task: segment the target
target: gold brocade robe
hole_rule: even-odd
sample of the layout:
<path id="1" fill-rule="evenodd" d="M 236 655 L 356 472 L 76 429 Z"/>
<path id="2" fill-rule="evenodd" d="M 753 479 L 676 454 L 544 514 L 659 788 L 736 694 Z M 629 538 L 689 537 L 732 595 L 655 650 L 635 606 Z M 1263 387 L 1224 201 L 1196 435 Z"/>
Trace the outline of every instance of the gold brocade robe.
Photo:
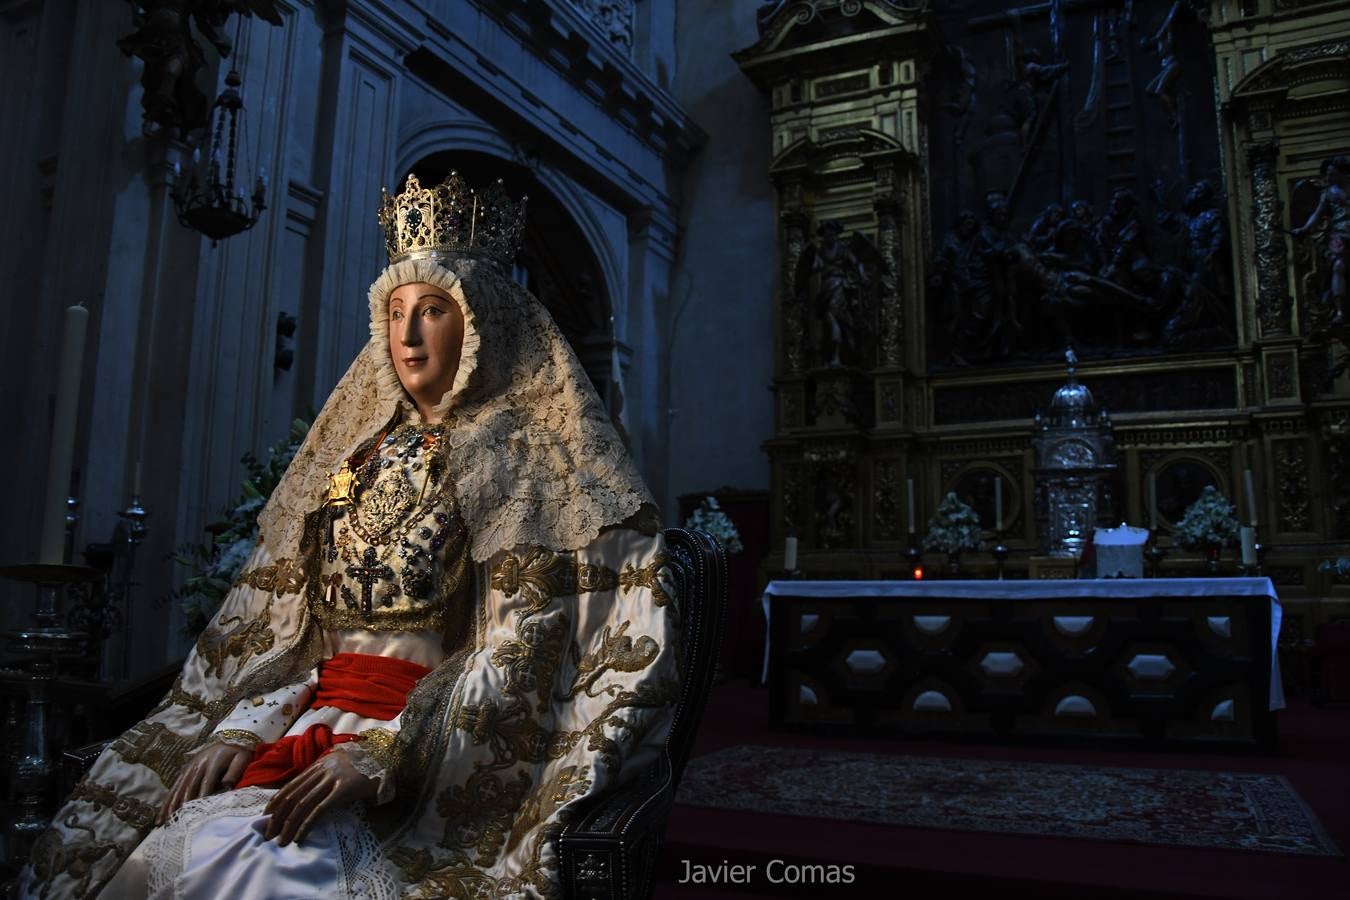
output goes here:
<path id="1" fill-rule="evenodd" d="M 675 661 L 680 609 L 654 521 L 607 529 L 583 548 L 565 553 L 527 546 L 499 551 L 482 564 L 469 560 L 465 530 L 442 483 L 455 473 L 427 471 L 437 460 L 426 430 L 405 425 L 374 441 L 370 457 L 351 460 L 357 483 L 347 505 L 327 503 L 307 518 L 303 559 L 272 559 L 260 544 L 212 624 L 202 636 L 165 702 L 105 750 L 35 847 L 21 896 L 95 897 L 152 828 L 155 811 L 190 753 L 215 735 L 246 742 L 278 739 L 307 707 L 300 688 L 317 663 L 341 648 L 402 656 L 433 668 L 415 687 L 397 726 L 380 729 L 345 747 L 367 756 L 363 770 L 379 776 L 380 796 L 367 818 L 403 897 L 559 897 L 554 839 L 576 802 L 647 769 L 664 743 L 678 689 Z M 295 691 L 290 711 L 268 702 Z"/>

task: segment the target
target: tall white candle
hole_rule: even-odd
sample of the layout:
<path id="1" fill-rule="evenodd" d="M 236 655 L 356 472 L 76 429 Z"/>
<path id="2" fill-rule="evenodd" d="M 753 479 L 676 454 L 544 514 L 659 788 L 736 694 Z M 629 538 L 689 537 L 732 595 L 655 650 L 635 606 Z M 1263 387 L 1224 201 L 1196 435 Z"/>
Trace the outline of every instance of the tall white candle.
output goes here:
<path id="1" fill-rule="evenodd" d="M 995 496 L 996 518 L 996 530 L 1001 532 L 1004 526 L 1003 519 L 1003 497 L 1001 476 L 995 475 Z"/>
<path id="2" fill-rule="evenodd" d="M 795 571 L 797 565 L 798 543 L 798 539 L 794 536 L 790 536 L 785 539 L 784 554 L 784 569 L 788 571 Z"/>
<path id="3" fill-rule="evenodd" d="M 912 478 L 906 478 L 907 525 L 907 531 L 912 535 L 915 531 L 914 482 Z"/>
<path id="4" fill-rule="evenodd" d="M 133 497 L 140 498 L 142 491 L 141 489 L 142 481 L 141 477 L 142 473 L 142 463 L 138 461 L 135 468 L 135 472 L 133 484 Z"/>
<path id="5" fill-rule="evenodd" d="M 52 427 L 39 561 L 45 564 L 60 564 L 64 562 L 65 524 L 72 467 L 88 315 L 88 311 L 82 304 L 66 308 L 63 336 L 58 364 L 55 416 Z"/>
<path id="6" fill-rule="evenodd" d="M 1257 565 L 1256 544 L 1256 529 L 1251 526 L 1242 526 L 1240 532 L 1242 566 L 1251 567 Z"/>
<path id="7" fill-rule="evenodd" d="M 1150 531 L 1156 531 L 1158 527 L 1157 500 L 1156 485 L 1156 475 L 1151 472 L 1147 475 L 1147 499 L 1149 511 L 1150 523 Z"/>
<path id="8" fill-rule="evenodd" d="M 1258 525 L 1258 516 L 1255 498 L 1254 483 L 1253 472 L 1251 468 L 1246 468 L 1244 474 L 1245 489 L 1248 508 L 1249 520 L 1249 524 L 1254 527 Z"/>

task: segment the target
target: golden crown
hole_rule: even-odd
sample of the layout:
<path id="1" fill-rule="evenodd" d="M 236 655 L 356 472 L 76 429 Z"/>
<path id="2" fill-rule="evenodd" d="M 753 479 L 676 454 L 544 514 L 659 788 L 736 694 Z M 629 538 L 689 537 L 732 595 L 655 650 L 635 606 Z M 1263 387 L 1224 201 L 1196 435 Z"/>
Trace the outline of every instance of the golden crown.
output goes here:
<path id="1" fill-rule="evenodd" d="M 433 188 L 422 188 L 415 175 L 409 174 L 402 193 L 392 198 L 383 187 L 378 220 L 385 232 L 387 256 L 390 264 L 439 253 L 447 253 L 484 256 L 509 265 L 518 251 L 523 238 L 527 196 L 513 202 L 507 195 L 501 178 L 482 191 L 473 190 L 457 172 L 452 171 L 443 183 Z"/>

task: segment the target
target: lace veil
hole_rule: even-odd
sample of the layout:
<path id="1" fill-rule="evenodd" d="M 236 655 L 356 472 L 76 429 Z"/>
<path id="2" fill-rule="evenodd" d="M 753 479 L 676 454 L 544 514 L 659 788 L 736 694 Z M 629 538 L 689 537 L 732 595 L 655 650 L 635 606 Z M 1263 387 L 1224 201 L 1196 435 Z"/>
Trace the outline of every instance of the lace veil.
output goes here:
<path id="1" fill-rule="evenodd" d="M 559 552 L 583 548 L 606 527 L 623 522 L 654 502 L 571 347 L 540 303 L 490 262 L 465 256 L 438 255 L 391 264 L 370 287 L 371 337 L 329 397 L 293 461 L 259 517 L 261 540 L 273 558 L 296 557 L 306 515 L 320 503 L 330 474 L 365 441 L 399 416 L 419 416 L 401 385 L 388 352 L 387 300 L 399 285 L 422 281 L 440 287 L 459 303 L 465 322 L 464 346 L 455 382 L 436 407 L 448 425 L 447 444 L 456 497 L 472 538 L 471 557 L 481 563 L 500 550 L 519 545 L 535 545 Z"/>

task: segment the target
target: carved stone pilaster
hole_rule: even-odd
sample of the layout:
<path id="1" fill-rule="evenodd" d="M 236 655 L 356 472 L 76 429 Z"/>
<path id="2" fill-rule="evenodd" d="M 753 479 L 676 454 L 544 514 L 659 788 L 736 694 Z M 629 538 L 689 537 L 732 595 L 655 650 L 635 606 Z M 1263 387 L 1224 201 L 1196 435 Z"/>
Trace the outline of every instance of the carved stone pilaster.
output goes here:
<path id="1" fill-rule="evenodd" d="M 1327 412 L 1324 416 L 1321 429 L 1327 461 L 1325 485 L 1330 489 L 1330 510 L 1332 522 L 1332 535 L 1341 540 L 1350 539 L 1350 409 L 1341 409 Z"/>
<path id="2" fill-rule="evenodd" d="M 1257 318 L 1261 337 L 1291 335 L 1291 300 L 1287 290 L 1287 249 L 1281 229 L 1281 203 L 1276 170 L 1278 148 L 1273 142 L 1250 145 L 1247 149 L 1247 160 L 1251 178 L 1254 252 L 1257 281 Z"/>
<path id="3" fill-rule="evenodd" d="M 826 442 L 804 448 L 804 460 L 808 469 L 811 495 L 813 500 L 813 548 L 820 549 L 855 546 L 858 538 L 856 531 L 857 488 L 856 455 L 849 445 L 837 442 Z"/>
<path id="4" fill-rule="evenodd" d="M 783 233 L 784 261 L 782 309 L 782 346 L 784 370 L 789 374 L 800 374 L 806 365 L 808 336 L 806 299 L 802 290 L 795 280 L 798 263 L 805 246 L 808 221 L 806 214 L 801 209 L 788 209 L 781 214 Z"/>
<path id="5" fill-rule="evenodd" d="M 1275 453 L 1278 494 L 1279 529 L 1283 532 L 1306 532 L 1312 530 L 1311 513 L 1311 499 L 1306 444 L 1302 441 L 1284 441 L 1275 444 Z"/>
<path id="6" fill-rule="evenodd" d="M 878 224 L 878 248 L 883 264 L 883 270 L 879 272 L 878 347 L 879 365 L 887 367 L 897 367 L 903 365 L 903 308 L 900 295 L 901 247 L 900 223 L 901 211 L 899 199 L 891 193 L 877 199 L 875 206 Z"/>
<path id="7" fill-rule="evenodd" d="M 874 536 L 880 540 L 899 540 L 901 535 L 900 525 L 898 461 L 888 459 L 876 462 L 873 472 L 872 499 Z"/>

